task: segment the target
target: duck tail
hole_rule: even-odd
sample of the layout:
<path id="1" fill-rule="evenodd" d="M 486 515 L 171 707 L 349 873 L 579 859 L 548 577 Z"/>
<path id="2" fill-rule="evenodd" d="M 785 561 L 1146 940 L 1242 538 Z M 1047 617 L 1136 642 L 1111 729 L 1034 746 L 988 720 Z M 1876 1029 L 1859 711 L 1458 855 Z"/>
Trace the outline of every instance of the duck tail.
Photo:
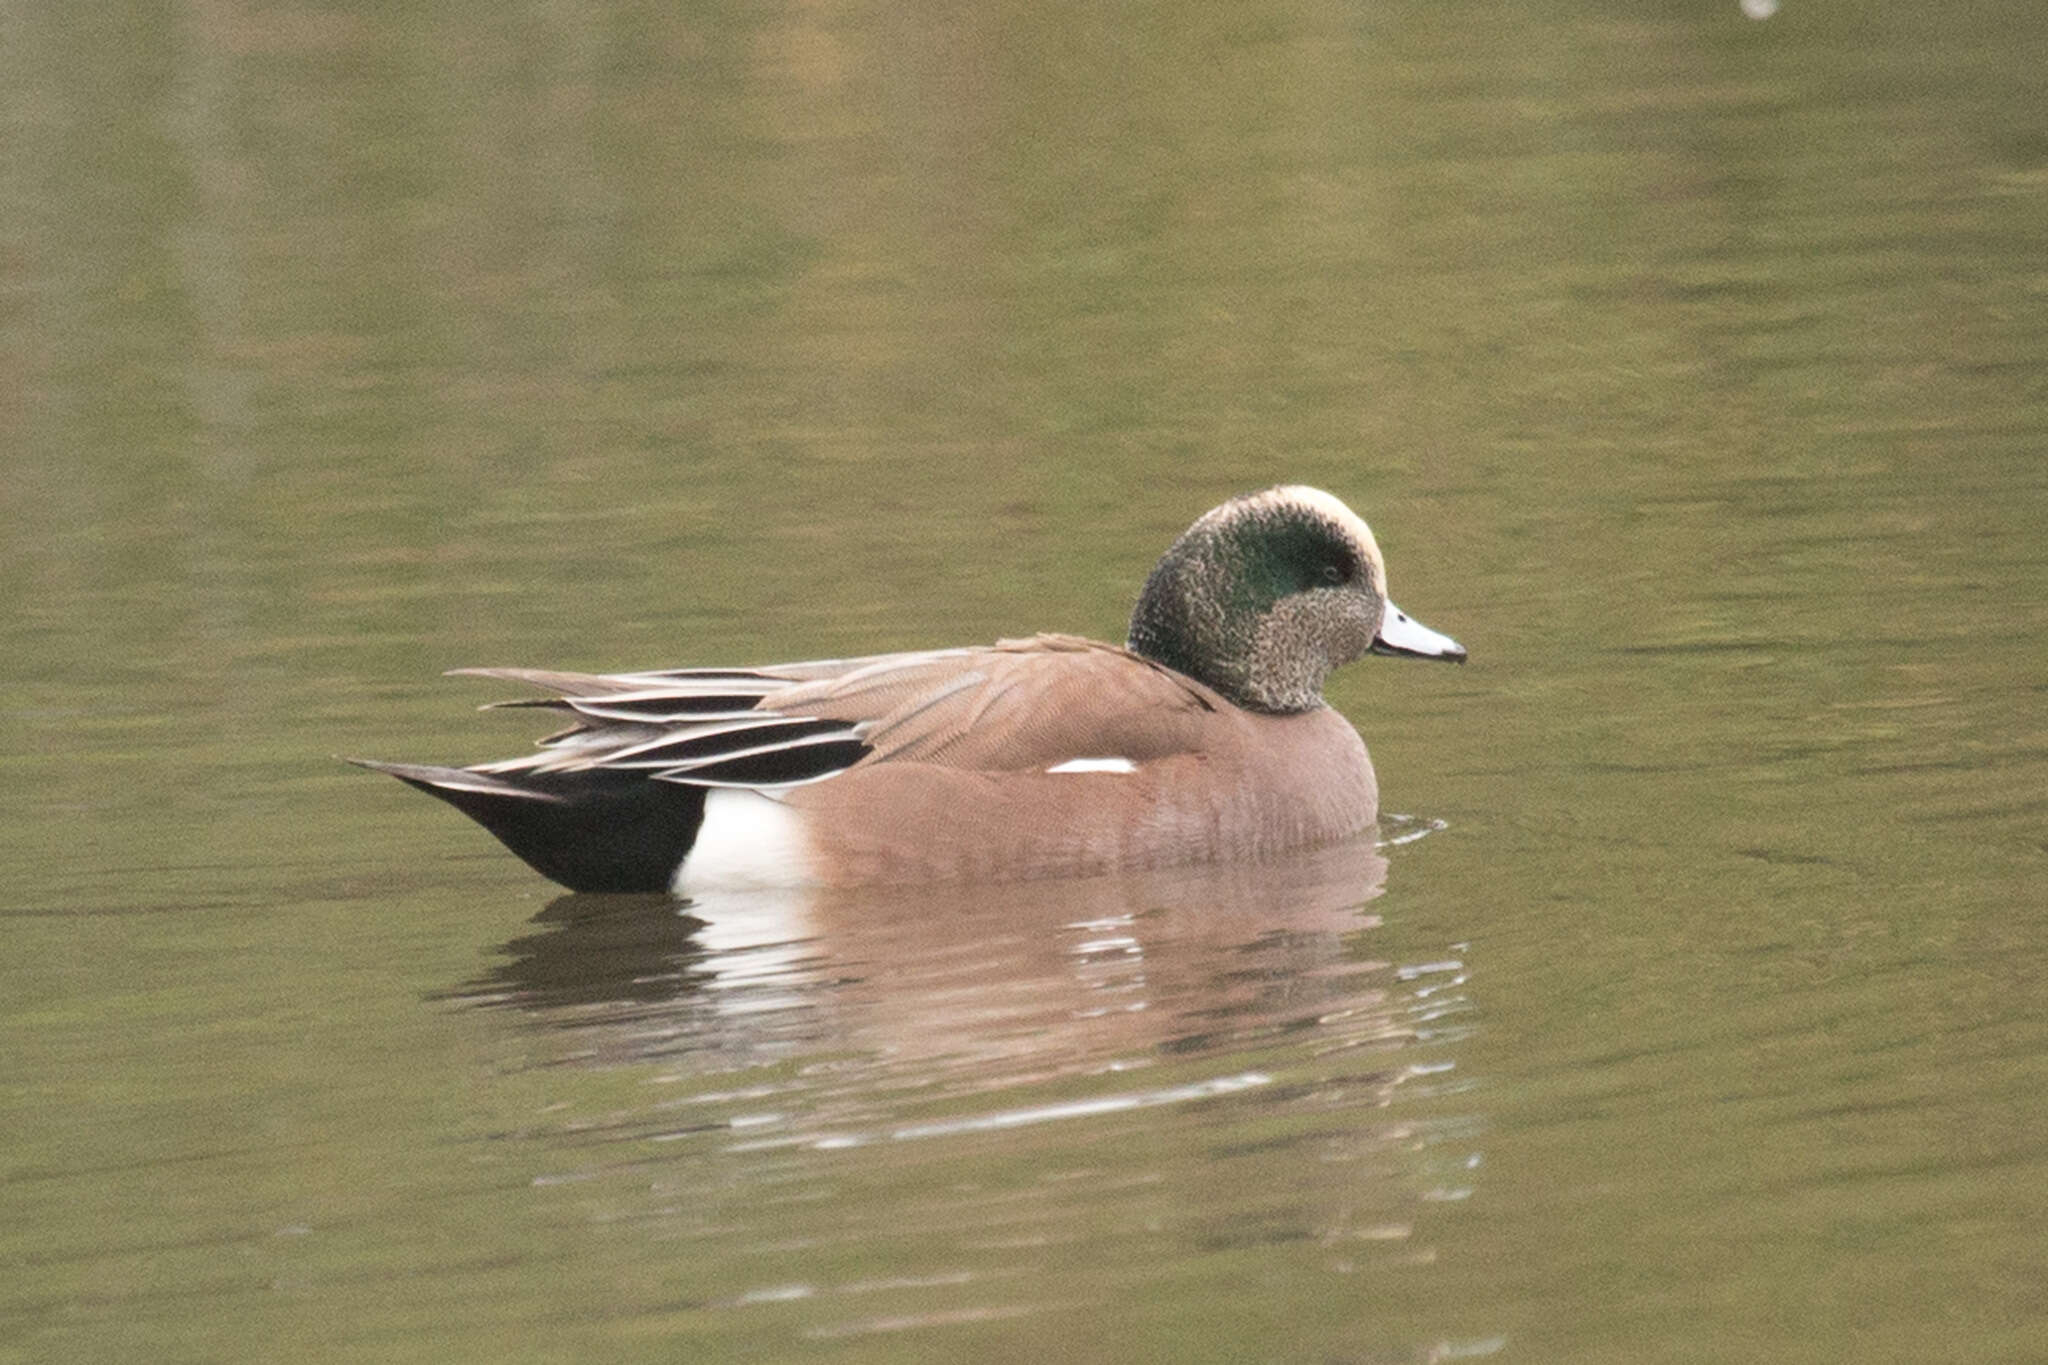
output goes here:
<path id="1" fill-rule="evenodd" d="M 668 892 L 702 825 L 706 793 L 703 787 L 653 780 L 644 772 L 601 769 L 516 773 L 509 778 L 468 769 L 349 758 L 344 761 L 389 775 L 448 803 L 477 822 L 541 875 L 578 892 Z"/>

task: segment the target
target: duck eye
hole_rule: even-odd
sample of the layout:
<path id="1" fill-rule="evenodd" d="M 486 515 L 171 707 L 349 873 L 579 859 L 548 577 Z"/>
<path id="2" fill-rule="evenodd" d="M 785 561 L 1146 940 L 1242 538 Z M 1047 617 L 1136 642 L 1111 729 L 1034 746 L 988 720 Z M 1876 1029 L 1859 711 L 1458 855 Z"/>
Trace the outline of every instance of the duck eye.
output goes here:
<path id="1" fill-rule="evenodd" d="M 1341 586 L 1346 580 L 1346 576 L 1342 567 L 1335 563 L 1327 563 L 1320 567 L 1318 576 L 1322 584 L 1333 586 Z"/>

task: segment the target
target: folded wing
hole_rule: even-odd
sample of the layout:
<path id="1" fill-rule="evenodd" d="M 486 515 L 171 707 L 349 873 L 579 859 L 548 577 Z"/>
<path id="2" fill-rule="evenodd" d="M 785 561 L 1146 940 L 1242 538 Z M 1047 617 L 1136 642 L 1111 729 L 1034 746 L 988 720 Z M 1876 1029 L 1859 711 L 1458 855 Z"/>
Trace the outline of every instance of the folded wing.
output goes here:
<path id="1" fill-rule="evenodd" d="M 573 723 L 542 740 L 537 754 L 477 765 L 468 771 L 509 778 L 600 769 L 693 786 L 774 789 L 821 781 L 860 763 L 909 762 L 987 771 L 1042 770 L 1072 760 L 1122 758 L 1134 763 L 1198 747 L 1192 721 L 1219 705 L 1215 695 L 1191 680 L 1116 647 L 1070 636 L 1040 636 L 993 646 L 742 669 L 689 669 L 606 675 L 518 669 L 464 669 L 461 673 L 531 684 L 557 695 L 495 704 L 565 712 Z"/>

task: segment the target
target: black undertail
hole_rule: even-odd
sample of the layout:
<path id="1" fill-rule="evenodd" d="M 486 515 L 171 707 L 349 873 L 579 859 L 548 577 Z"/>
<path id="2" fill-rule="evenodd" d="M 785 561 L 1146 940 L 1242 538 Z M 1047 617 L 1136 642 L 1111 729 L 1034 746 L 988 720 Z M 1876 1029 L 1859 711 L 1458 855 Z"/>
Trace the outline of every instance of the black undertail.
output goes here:
<path id="1" fill-rule="evenodd" d="M 669 891 L 676 870 L 693 845 L 703 821 L 706 788 L 654 779 L 639 771 L 598 769 L 492 776 L 457 768 L 350 760 L 395 777 L 446 802 L 478 822 L 538 873 L 576 892 L 636 893 Z"/>

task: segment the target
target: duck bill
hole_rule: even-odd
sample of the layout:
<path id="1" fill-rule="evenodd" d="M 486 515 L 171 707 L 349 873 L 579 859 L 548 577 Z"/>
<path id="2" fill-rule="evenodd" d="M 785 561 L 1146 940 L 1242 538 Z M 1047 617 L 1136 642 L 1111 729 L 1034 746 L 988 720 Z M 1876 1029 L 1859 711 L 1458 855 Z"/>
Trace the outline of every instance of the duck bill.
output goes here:
<path id="1" fill-rule="evenodd" d="M 1432 630 L 1411 618 L 1389 600 L 1386 604 L 1380 629 L 1369 649 L 1376 654 L 1434 659 L 1462 664 L 1468 658 L 1465 648 L 1452 638 Z"/>

